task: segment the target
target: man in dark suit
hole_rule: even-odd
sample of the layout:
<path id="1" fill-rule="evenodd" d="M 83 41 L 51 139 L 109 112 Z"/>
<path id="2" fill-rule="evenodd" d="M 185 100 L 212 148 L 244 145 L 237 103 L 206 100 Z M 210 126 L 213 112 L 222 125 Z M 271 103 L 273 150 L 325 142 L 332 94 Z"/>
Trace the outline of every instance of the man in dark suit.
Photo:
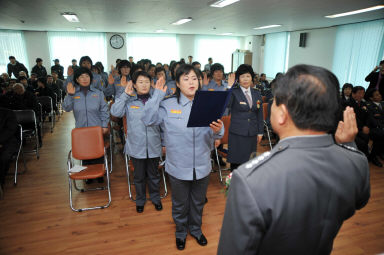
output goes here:
<path id="1" fill-rule="evenodd" d="M 379 65 L 380 66 L 376 66 L 372 72 L 365 78 L 365 81 L 370 82 L 369 86 L 367 90 L 367 91 L 373 89 L 379 90 L 380 94 L 383 95 L 384 95 L 384 60 L 382 60 Z M 379 72 L 376 71 L 379 70 Z"/>
<path id="2" fill-rule="evenodd" d="M 343 222 L 354 214 L 356 209 L 361 209 L 366 205 L 370 196 L 369 167 L 365 155 L 354 148 L 340 144 L 349 142 L 352 147 L 357 130 L 353 109 L 348 106 L 344 114 L 344 121 L 339 123 L 335 135 L 336 144 L 331 134 L 338 123 L 340 106 L 339 85 L 336 77 L 329 71 L 320 67 L 300 65 L 291 68 L 282 78 L 278 79 L 275 86 L 271 120 L 274 131 L 282 138 L 272 150 L 240 166 L 232 175 L 218 249 L 218 254 L 296 254 L 331 254 L 333 242 Z"/>

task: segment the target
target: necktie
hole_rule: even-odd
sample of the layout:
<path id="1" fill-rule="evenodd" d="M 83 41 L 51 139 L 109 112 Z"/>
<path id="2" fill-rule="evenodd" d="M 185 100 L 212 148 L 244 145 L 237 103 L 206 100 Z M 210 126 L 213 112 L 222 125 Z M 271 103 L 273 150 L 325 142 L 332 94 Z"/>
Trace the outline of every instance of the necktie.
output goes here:
<path id="1" fill-rule="evenodd" d="M 248 90 L 245 91 L 245 96 L 248 102 L 250 108 L 252 108 L 252 100 L 249 94 L 248 95 Z"/>

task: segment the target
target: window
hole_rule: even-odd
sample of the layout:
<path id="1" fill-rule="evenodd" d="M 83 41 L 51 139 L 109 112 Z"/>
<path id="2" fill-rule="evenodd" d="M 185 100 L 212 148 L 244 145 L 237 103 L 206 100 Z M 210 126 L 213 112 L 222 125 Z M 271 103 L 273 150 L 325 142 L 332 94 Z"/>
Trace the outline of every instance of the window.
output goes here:
<path id="1" fill-rule="evenodd" d="M 127 45 L 127 56 L 132 56 L 136 62 L 142 59 L 149 59 L 155 64 L 158 62 L 165 63 L 169 63 L 173 60 L 179 61 L 179 50 L 177 38 L 175 34 L 134 34 L 128 33 L 126 37 Z"/>
<path id="2" fill-rule="evenodd" d="M 200 61 L 203 70 L 206 63 L 208 63 L 208 58 L 212 56 L 213 63 L 219 63 L 223 65 L 225 73 L 231 72 L 232 57 L 232 53 L 236 51 L 236 49 L 240 49 L 240 40 L 238 37 L 220 36 L 214 36 L 196 35 L 195 40 L 195 44 L 194 61 Z"/>
<path id="3" fill-rule="evenodd" d="M 106 37 L 105 33 L 96 33 L 74 32 L 48 32 L 48 36 L 50 55 L 51 59 L 59 59 L 62 66 L 64 66 L 64 70 L 65 76 L 67 71 L 67 66 L 71 65 L 72 59 L 76 59 L 79 65 L 79 59 L 83 56 L 88 56 L 93 60 L 93 64 L 99 61 L 103 63 L 104 67 L 108 66 L 107 65 L 107 52 Z"/>
<path id="4" fill-rule="evenodd" d="M 376 21 L 354 24 L 345 25 L 337 27 L 333 66 L 333 71 L 339 80 L 341 86 L 345 83 L 351 83 L 355 86 L 359 85 L 367 88 L 369 84 L 365 81 L 365 77 L 375 68 L 384 57 L 384 20 L 380 20 Z"/>
<path id="5" fill-rule="evenodd" d="M 7 65 L 10 61 L 9 60 L 9 56 L 14 56 L 18 62 L 23 63 L 28 70 L 29 70 L 28 60 L 26 50 L 24 38 L 22 31 L 16 31 L 0 30 L 0 73 L 7 72 Z"/>
<path id="6" fill-rule="evenodd" d="M 286 72 L 288 65 L 288 57 L 289 37 L 289 33 L 285 32 L 280 32 L 282 33 L 277 33 L 267 34 L 265 40 L 266 40 L 265 44 L 264 53 L 264 72 L 266 76 L 273 79 L 278 72 Z"/>

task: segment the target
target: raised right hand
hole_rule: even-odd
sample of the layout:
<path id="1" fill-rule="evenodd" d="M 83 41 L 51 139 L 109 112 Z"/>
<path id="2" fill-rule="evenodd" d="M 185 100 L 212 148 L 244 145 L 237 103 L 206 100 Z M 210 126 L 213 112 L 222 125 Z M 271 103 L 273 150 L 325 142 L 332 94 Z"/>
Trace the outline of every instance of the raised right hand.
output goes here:
<path id="1" fill-rule="evenodd" d="M 163 86 L 165 85 L 165 81 L 163 77 L 159 78 L 161 79 L 158 79 L 155 85 L 155 89 L 162 90 L 160 91 L 166 92 L 167 90 L 167 86 Z"/>
<path id="2" fill-rule="evenodd" d="M 207 73 L 204 72 L 203 79 L 203 84 L 201 85 L 206 86 L 210 83 L 209 82 L 208 78 Z"/>
<path id="3" fill-rule="evenodd" d="M 126 78 L 127 77 L 123 75 L 121 79 L 121 85 L 125 87 L 125 93 L 129 95 L 129 96 L 133 96 L 134 95 L 134 91 L 133 87 L 132 80 L 131 80 L 127 82 Z"/>
<path id="4" fill-rule="evenodd" d="M 67 85 L 67 93 L 71 95 L 75 94 L 75 88 L 71 82 L 70 81 Z"/>
<path id="5" fill-rule="evenodd" d="M 228 88 L 230 88 L 234 85 L 235 81 L 235 73 L 230 73 L 228 77 Z"/>
<path id="6" fill-rule="evenodd" d="M 72 66 L 68 66 L 67 72 L 67 76 L 72 76 L 74 72 Z"/>
<path id="7" fill-rule="evenodd" d="M 114 80 L 112 72 L 110 75 L 109 73 L 108 79 L 108 83 L 109 85 L 113 85 L 115 80 Z"/>

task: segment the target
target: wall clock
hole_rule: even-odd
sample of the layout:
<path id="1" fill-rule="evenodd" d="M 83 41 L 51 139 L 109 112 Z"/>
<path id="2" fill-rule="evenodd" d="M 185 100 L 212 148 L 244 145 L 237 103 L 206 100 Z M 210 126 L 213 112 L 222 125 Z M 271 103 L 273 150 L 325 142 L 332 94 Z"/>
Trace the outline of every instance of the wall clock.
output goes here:
<path id="1" fill-rule="evenodd" d="M 118 49 L 122 48 L 124 44 L 124 40 L 123 37 L 117 34 L 116 34 L 112 36 L 111 36 L 110 40 L 110 44 L 112 48 L 117 49 Z"/>

